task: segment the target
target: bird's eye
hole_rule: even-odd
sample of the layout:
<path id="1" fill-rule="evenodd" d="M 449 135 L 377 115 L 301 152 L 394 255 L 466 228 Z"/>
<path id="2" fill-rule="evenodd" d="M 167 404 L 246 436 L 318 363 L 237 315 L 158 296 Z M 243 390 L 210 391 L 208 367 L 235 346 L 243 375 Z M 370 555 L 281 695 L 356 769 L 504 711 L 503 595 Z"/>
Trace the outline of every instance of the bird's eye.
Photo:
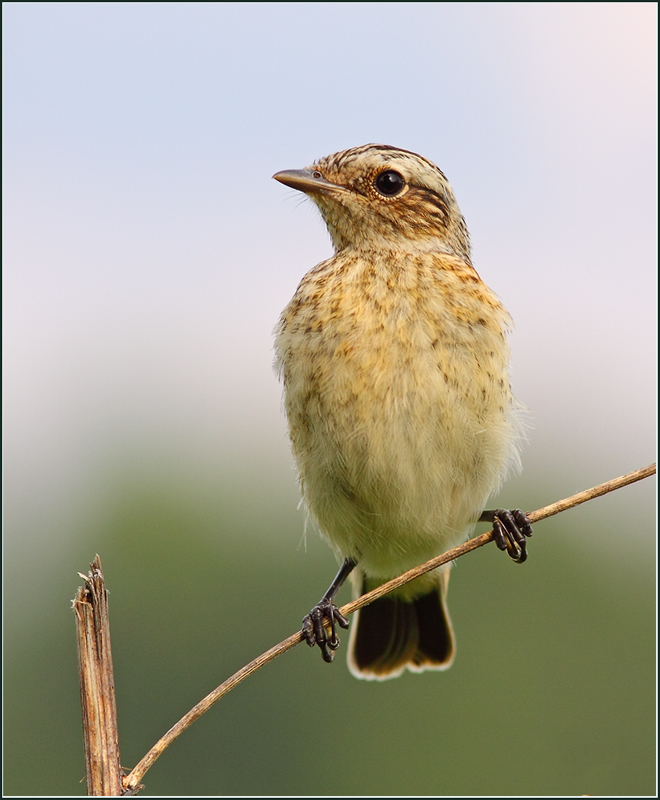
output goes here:
<path id="1" fill-rule="evenodd" d="M 405 187 L 405 181 L 401 174 L 393 170 L 386 170 L 378 175 L 375 179 L 374 183 L 375 187 L 379 193 L 387 197 L 393 197 L 401 193 Z"/>

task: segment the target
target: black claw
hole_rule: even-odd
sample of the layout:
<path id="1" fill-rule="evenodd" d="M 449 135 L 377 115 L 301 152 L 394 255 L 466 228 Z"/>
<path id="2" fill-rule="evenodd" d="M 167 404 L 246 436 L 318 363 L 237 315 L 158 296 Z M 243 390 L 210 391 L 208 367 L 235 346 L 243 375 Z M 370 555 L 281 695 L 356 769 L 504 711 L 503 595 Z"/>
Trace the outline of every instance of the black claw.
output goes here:
<path id="1" fill-rule="evenodd" d="M 334 659 L 334 651 L 328 648 L 328 644 L 323 644 L 321 647 L 323 660 L 327 663 L 332 663 Z"/>
<path id="2" fill-rule="evenodd" d="M 493 539 L 499 549 L 503 551 L 507 549 L 507 541 L 505 531 L 503 526 L 499 519 L 495 518 L 493 521 Z"/>
<path id="3" fill-rule="evenodd" d="M 522 563 L 527 560 L 526 539 L 532 535 L 533 531 L 530 521 L 524 512 L 519 509 L 510 510 L 504 509 L 498 509 L 493 512 L 484 512 L 484 516 L 492 513 L 493 529 L 493 537 L 499 549 L 506 550 L 511 558 L 517 563 Z"/>
<path id="4" fill-rule="evenodd" d="M 302 633 L 305 640 L 309 647 L 314 647 L 316 644 L 316 638 L 314 632 L 314 626 L 311 613 L 303 617 L 302 629 Z"/>
<path id="5" fill-rule="evenodd" d="M 344 629 L 348 629 L 350 624 L 348 619 L 344 616 L 341 613 L 336 607 L 333 607 L 333 614 L 334 618 L 339 625 Z"/>
<path id="6" fill-rule="evenodd" d="M 348 576 L 355 567 L 357 562 L 351 558 L 345 558 L 338 572 L 328 590 L 318 604 L 303 618 L 302 627 L 302 634 L 308 645 L 312 647 L 318 645 L 321 650 L 323 659 L 328 663 L 332 662 L 334 658 L 334 651 L 338 648 L 340 641 L 337 635 L 336 626 L 346 629 L 349 627 L 349 622 L 334 605 L 333 600 L 339 590 Z M 325 624 L 329 625 L 329 631 L 326 630 Z"/>
<path id="7" fill-rule="evenodd" d="M 334 652 L 341 642 L 337 635 L 336 624 L 345 629 L 349 627 L 349 622 L 334 605 L 331 599 L 323 599 L 303 618 L 302 627 L 302 634 L 308 645 L 312 647 L 318 645 L 321 650 L 324 661 L 331 663 L 334 658 Z M 329 623 L 329 632 L 324 626 Z"/>

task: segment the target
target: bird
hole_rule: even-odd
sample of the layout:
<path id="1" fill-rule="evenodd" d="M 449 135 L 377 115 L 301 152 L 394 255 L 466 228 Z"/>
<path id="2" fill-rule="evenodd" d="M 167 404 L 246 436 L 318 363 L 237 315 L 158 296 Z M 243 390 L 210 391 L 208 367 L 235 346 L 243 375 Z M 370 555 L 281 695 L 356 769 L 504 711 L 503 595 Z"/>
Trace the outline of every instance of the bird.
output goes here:
<path id="1" fill-rule="evenodd" d="M 483 510 L 511 468 L 520 468 L 520 446 L 525 434 L 524 407 L 513 397 L 509 377 L 511 316 L 473 268 L 468 230 L 447 177 L 433 162 L 415 153 L 384 144 L 366 144 L 329 155 L 302 169 L 279 171 L 273 176 L 278 182 L 306 194 L 317 207 L 327 227 L 335 254 L 306 273 L 275 328 L 275 368 L 283 384 L 283 402 L 303 503 L 342 564 L 326 593 L 303 619 L 302 636 L 311 647 L 319 647 L 325 662 L 332 662 L 339 643 L 336 627 L 349 628 L 349 622 L 334 604 L 334 597 L 350 574 L 356 596 L 465 541 L 480 521 L 492 521 L 495 542 L 519 564 L 527 558 L 526 539 L 533 533 L 528 517 L 519 509 Z M 455 658 L 455 636 L 446 606 L 450 563 L 420 577 L 357 611 L 352 623 L 348 651 L 348 668 L 357 678 L 384 680 L 408 671 L 446 670 Z"/>

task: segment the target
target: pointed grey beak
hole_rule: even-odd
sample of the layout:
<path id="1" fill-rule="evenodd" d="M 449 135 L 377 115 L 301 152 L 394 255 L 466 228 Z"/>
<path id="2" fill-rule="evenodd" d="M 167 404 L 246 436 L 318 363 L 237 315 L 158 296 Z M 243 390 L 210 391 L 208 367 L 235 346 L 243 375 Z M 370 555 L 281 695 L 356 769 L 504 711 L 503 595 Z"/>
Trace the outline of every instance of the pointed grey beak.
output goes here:
<path id="1" fill-rule="evenodd" d="M 343 187 L 326 180 L 319 171 L 308 168 L 298 170 L 286 170 L 276 173 L 273 178 L 287 186 L 306 193 L 319 194 L 332 194 L 348 191 Z"/>

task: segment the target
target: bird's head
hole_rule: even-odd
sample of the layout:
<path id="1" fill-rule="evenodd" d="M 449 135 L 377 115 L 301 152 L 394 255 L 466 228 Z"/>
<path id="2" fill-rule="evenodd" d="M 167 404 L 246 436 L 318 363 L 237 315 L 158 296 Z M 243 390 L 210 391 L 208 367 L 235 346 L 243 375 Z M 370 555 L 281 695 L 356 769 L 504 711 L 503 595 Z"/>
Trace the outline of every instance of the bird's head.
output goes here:
<path id="1" fill-rule="evenodd" d="M 327 225 L 335 249 L 386 250 L 438 251 L 453 254 L 470 264 L 470 245 L 468 231 L 450 185 L 442 171 L 428 160 L 414 153 L 385 145 L 369 144 L 330 155 L 301 170 L 288 170 L 276 173 L 273 177 L 284 184 L 308 194 L 318 207 Z"/>

